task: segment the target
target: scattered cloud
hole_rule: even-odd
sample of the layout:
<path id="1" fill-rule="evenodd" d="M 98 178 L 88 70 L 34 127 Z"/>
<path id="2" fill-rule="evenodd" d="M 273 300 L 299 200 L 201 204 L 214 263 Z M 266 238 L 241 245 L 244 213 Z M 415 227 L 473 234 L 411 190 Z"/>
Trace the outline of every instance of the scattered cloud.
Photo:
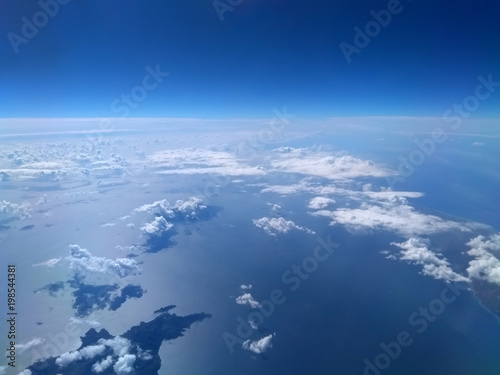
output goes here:
<path id="1" fill-rule="evenodd" d="M 496 234 L 487 239 L 481 235 L 469 241 L 467 244 L 471 249 L 467 253 L 475 258 L 470 261 L 467 270 L 470 277 L 483 280 L 500 285 L 500 234 Z"/>
<path id="2" fill-rule="evenodd" d="M 114 260 L 109 258 L 93 256 L 89 251 L 77 245 L 73 244 L 69 246 L 71 256 L 65 258 L 69 263 L 72 270 L 78 275 L 83 275 L 88 272 L 111 274 L 121 278 L 134 274 L 139 273 L 139 266 L 135 260 L 128 258 L 119 258 Z"/>
<path id="3" fill-rule="evenodd" d="M 13 203 L 5 200 L 1 200 L 0 203 L 0 213 L 2 213 L 22 219 L 26 219 L 31 217 L 32 208 L 30 203 L 26 201 L 20 204 Z"/>
<path id="4" fill-rule="evenodd" d="M 324 197 L 315 197 L 310 200 L 308 207 L 311 209 L 321 209 L 325 208 L 329 205 L 335 203 L 335 200 L 330 198 Z"/>
<path id="5" fill-rule="evenodd" d="M 399 259 L 407 261 L 414 264 L 422 265 L 423 267 L 422 273 L 425 275 L 431 276 L 437 279 L 441 279 L 454 282 L 469 282 L 469 279 L 453 271 L 448 261 L 444 257 L 440 257 L 429 249 L 430 245 L 430 241 L 419 238 L 411 238 L 406 241 L 401 243 L 392 243 L 390 244 L 400 248 L 401 250 Z"/>
<path id="6" fill-rule="evenodd" d="M 241 290 L 248 290 L 252 289 L 252 285 L 250 284 L 246 285 L 242 284 L 240 287 Z"/>
<path id="7" fill-rule="evenodd" d="M 111 355 L 108 355 L 106 358 L 92 365 L 92 371 L 96 373 L 100 373 L 104 371 L 108 368 L 113 364 L 113 359 Z"/>
<path id="8" fill-rule="evenodd" d="M 243 305 L 248 304 L 250 307 L 255 308 L 259 307 L 260 305 L 260 303 L 256 301 L 250 293 L 245 293 L 242 295 L 237 297 L 236 299 L 236 303 L 239 304 Z"/>
<path id="9" fill-rule="evenodd" d="M 293 229 L 304 231 L 313 235 L 315 232 L 307 228 L 296 225 L 292 220 L 286 220 L 282 217 L 274 218 L 263 217 L 259 219 L 253 220 L 254 225 L 258 227 L 263 229 L 268 235 L 274 236 L 278 233 L 286 233 Z"/>
<path id="10" fill-rule="evenodd" d="M 184 218 L 195 219 L 204 212 L 207 208 L 200 197 L 193 196 L 185 200 L 177 200 L 173 205 L 169 203 L 169 201 L 165 199 L 153 202 L 154 203 L 143 205 L 135 209 L 132 213 L 138 213 L 145 212 L 155 214 L 159 214 L 171 220 Z"/>
<path id="11" fill-rule="evenodd" d="M 173 227 L 173 224 L 168 222 L 167 221 L 163 216 L 157 216 L 152 222 L 144 224 L 140 229 L 144 232 L 150 235 L 154 235 L 158 236 L 167 231 Z"/>
<path id="12" fill-rule="evenodd" d="M 257 354 L 259 354 L 263 353 L 269 349 L 272 348 L 272 338 L 275 337 L 275 334 L 271 334 L 269 335 L 264 337 L 259 340 L 254 341 L 248 340 L 244 341 L 242 345 L 243 349 L 251 351 Z"/>

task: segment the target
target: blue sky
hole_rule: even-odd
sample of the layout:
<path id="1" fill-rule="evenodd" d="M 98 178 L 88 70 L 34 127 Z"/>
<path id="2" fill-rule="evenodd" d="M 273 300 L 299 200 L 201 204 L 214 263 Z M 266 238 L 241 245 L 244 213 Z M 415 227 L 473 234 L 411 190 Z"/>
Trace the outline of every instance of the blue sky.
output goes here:
<path id="1" fill-rule="evenodd" d="M 461 2 L 443 0 L 432 2 L 403 0 L 399 2 L 376 1 L 220 0 L 218 6 L 229 9 L 219 16 L 212 0 L 170 1 L 123 0 L 118 3 L 98 0 L 61 0 L 53 16 L 44 16 L 40 2 L 22 0 L 4 0 L 0 5 L 0 117 L 197 117 L 201 118 L 272 117 L 272 109 L 285 107 L 301 118 L 381 115 L 440 116 L 455 103 L 462 103 L 467 96 L 473 95 L 480 76 L 486 77 L 491 74 L 494 81 L 500 81 L 499 14 L 500 4 L 492 0 Z M 392 7 L 394 11 L 389 22 L 347 61 L 339 46 L 343 41 L 354 46 L 355 26 L 363 30 L 373 18 L 371 11 L 380 12 Z M 483 101 L 472 117 L 498 117 L 500 92 Z M 36 35 L 27 37 L 22 31 L 25 20 L 41 24 Z M 145 79 L 149 73 L 148 66 L 165 74 L 157 80 Z M 134 94 L 139 99 L 126 102 L 123 96 Z"/>

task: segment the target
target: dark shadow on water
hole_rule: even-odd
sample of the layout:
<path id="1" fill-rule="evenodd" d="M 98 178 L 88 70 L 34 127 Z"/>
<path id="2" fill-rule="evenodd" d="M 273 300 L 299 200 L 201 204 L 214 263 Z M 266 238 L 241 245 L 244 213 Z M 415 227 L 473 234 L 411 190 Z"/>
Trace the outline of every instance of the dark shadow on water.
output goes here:
<path id="1" fill-rule="evenodd" d="M 169 230 L 164 232 L 160 235 L 150 235 L 143 246 L 145 248 L 144 253 L 157 253 L 161 251 L 165 250 L 176 245 L 178 243 L 170 238 L 179 233 L 174 229 Z"/>

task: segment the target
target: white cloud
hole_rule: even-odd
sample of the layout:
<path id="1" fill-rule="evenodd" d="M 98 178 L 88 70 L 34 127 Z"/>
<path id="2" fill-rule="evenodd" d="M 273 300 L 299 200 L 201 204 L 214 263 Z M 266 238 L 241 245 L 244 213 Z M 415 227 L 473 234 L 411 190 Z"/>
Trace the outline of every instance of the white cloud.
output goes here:
<path id="1" fill-rule="evenodd" d="M 174 205 L 171 205 L 168 200 L 164 199 L 162 200 L 156 201 L 150 204 L 146 204 L 137 208 L 132 212 L 137 213 L 144 212 L 153 213 L 158 213 L 162 215 L 167 218 L 173 218 L 177 216 L 177 215 L 181 215 L 192 218 L 196 218 L 199 213 L 208 207 L 202 203 L 202 199 L 199 197 L 193 196 L 184 201 L 182 200 L 177 200 Z"/>
<path id="2" fill-rule="evenodd" d="M 305 231 L 308 233 L 314 234 L 315 232 L 307 228 L 296 225 L 293 221 L 286 220 L 282 217 L 276 218 L 263 217 L 259 219 L 253 220 L 254 225 L 262 229 L 269 235 L 275 236 L 277 232 L 278 233 L 286 233 L 293 229 Z"/>
<path id="3" fill-rule="evenodd" d="M 133 372 L 133 365 L 136 359 L 136 356 L 132 354 L 127 354 L 122 357 L 120 357 L 114 365 L 113 368 L 117 375 L 129 374 Z"/>
<path id="4" fill-rule="evenodd" d="M 30 203 L 26 201 L 20 204 L 13 203 L 5 200 L 0 201 L 0 213 L 3 213 L 16 216 L 22 219 L 26 219 L 31 217 L 32 208 Z"/>
<path id="5" fill-rule="evenodd" d="M 240 162 L 233 153 L 203 149 L 198 149 L 192 148 L 190 149 L 184 149 L 166 150 L 158 152 L 148 157 L 149 165 L 156 169 L 156 173 L 163 174 L 219 174 L 227 176 L 264 175 L 265 173 L 262 168 L 249 166 Z"/>
<path id="6" fill-rule="evenodd" d="M 140 229 L 142 231 L 151 235 L 155 235 L 160 236 L 162 233 L 167 231 L 173 227 L 173 224 L 168 222 L 167 221 L 163 216 L 157 216 L 152 222 L 144 224 Z"/>
<path id="7" fill-rule="evenodd" d="M 237 297 L 236 299 L 236 303 L 239 304 L 243 305 L 246 304 L 250 305 L 252 308 L 256 308 L 260 306 L 260 303 L 256 301 L 250 293 L 245 293 L 242 295 Z"/>
<path id="8" fill-rule="evenodd" d="M 454 230 L 469 232 L 469 228 L 463 224 L 456 222 L 444 220 L 436 216 L 425 214 L 418 212 L 412 207 L 407 204 L 390 204 L 377 205 L 369 204 L 362 204 L 360 208 L 341 208 L 334 211 L 324 210 L 316 211 L 313 215 L 324 216 L 332 219 L 331 225 L 337 224 L 344 225 L 351 231 L 382 230 L 394 231 L 403 236 L 407 237 L 430 234 Z"/>
<path id="9" fill-rule="evenodd" d="M 26 369 L 24 370 L 17 375 L 32 375 L 32 372 L 28 369 Z"/>
<path id="10" fill-rule="evenodd" d="M 391 243 L 391 244 L 400 248 L 401 249 L 400 258 L 414 264 L 422 265 L 423 269 L 422 273 L 426 275 L 431 276 L 437 279 L 443 279 L 447 281 L 460 282 L 467 282 L 471 280 L 453 271 L 448 261 L 444 258 L 440 258 L 433 252 L 429 249 L 430 241 L 418 238 L 411 238 L 402 243 Z"/>
<path id="11" fill-rule="evenodd" d="M 139 266 L 135 260 L 128 258 L 119 258 L 114 260 L 107 258 L 94 256 L 87 250 L 73 244 L 69 246 L 71 255 L 65 258 L 70 264 L 71 269 L 78 273 L 92 272 L 101 273 L 110 273 L 120 277 L 125 277 L 137 273 L 139 270 Z"/>
<path id="12" fill-rule="evenodd" d="M 82 357 L 79 351 L 74 351 L 72 352 L 67 352 L 62 354 L 56 359 L 55 363 L 61 367 L 67 366 L 69 364 L 75 361 L 81 360 L 83 358 Z"/>
<path id="13" fill-rule="evenodd" d="M 113 361 L 112 356 L 108 355 L 106 358 L 99 362 L 95 363 L 92 367 L 92 371 L 96 373 L 101 373 L 113 364 Z"/>
<path id="14" fill-rule="evenodd" d="M 500 234 L 496 234 L 487 239 L 483 236 L 479 236 L 469 241 L 467 244 L 471 249 L 467 253 L 475 258 L 469 262 L 469 267 L 466 269 L 470 277 L 483 280 L 500 285 L 500 261 L 498 257 L 500 254 Z"/>
<path id="15" fill-rule="evenodd" d="M 333 180 L 348 180 L 360 177 L 386 177 L 390 175 L 390 171 L 368 160 L 364 160 L 347 155 L 339 155 L 333 156 L 328 153 L 311 151 L 303 149 L 292 149 L 288 152 L 280 155 L 278 160 L 271 161 L 271 166 L 277 171 L 291 173 L 298 173 L 306 175 L 321 177 Z"/>
<path id="16" fill-rule="evenodd" d="M 42 344 L 46 341 L 45 340 L 41 338 L 34 338 L 27 343 L 25 344 L 17 344 L 17 346 L 16 347 L 19 353 L 22 353 L 26 351 Z"/>
<path id="17" fill-rule="evenodd" d="M 321 209 L 325 208 L 329 205 L 335 203 L 335 200 L 330 198 L 324 197 L 315 197 L 310 200 L 308 207 L 311 209 Z"/>
<path id="18" fill-rule="evenodd" d="M 243 283 L 240 287 L 240 289 L 244 290 L 248 290 L 252 289 L 252 285 L 251 284 L 245 285 Z"/>
<path id="19" fill-rule="evenodd" d="M 259 340 L 254 341 L 248 340 L 244 341 L 242 345 L 243 349 L 249 350 L 257 354 L 263 353 L 264 352 L 270 348 L 272 348 L 272 339 L 275 335 L 276 334 L 271 334 L 267 336 L 266 336 Z"/>
<path id="20" fill-rule="evenodd" d="M 119 336 L 114 337 L 116 338 L 110 339 L 99 339 L 97 343 L 105 345 L 111 348 L 113 348 L 112 349 L 115 355 L 122 357 L 129 353 L 130 347 L 130 342 L 129 340 Z"/>
<path id="21" fill-rule="evenodd" d="M 69 317 L 69 320 L 71 324 L 87 324 L 91 327 L 96 328 L 100 327 L 101 325 L 98 321 L 94 320 L 83 320 L 73 317 Z"/>
<path id="22" fill-rule="evenodd" d="M 67 366 L 69 364 L 76 361 L 84 359 L 91 359 L 103 353 L 106 349 L 104 345 L 90 345 L 92 346 L 87 346 L 77 351 L 67 352 L 62 354 L 57 358 L 55 362 L 61 367 Z"/>

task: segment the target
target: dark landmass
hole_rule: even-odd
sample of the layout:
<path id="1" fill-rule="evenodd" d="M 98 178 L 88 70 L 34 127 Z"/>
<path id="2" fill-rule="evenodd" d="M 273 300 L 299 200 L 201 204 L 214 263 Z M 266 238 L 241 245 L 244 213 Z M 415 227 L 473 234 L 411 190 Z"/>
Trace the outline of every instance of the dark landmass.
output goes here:
<path id="1" fill-rule="evenodd" d="M 111 311 L 115 311 L 120 308 L 127 299 L 134 298 L 141 298 L 146 291 L 139 285 L 129 284 L 120 289 L 119 284 L 110 284 L 98 285 L 86 284 L 82 278 L 75 277 L 67 282 L 61 281 L 49 284 L 34 291 L 36 293 L 43 291 L 47 291 L 51 297 L 56 297 L 58 292 L 63 291 L 67 284 L 73 290 L 72 294 L 74 298 L 72 306 L 77 317 L 84 317 L 89 315 L 93 312 L 99 310 L 107 309 Z"/>
<path id="2" fill-rule="evenodd" d="M 138 325 L 131 328 L 120 336 L 113 336 L 104 329 L 97 331 L 93 328 L 89 329 L 81 339 L 81 346 L 76 351 L 38 361 L 28 367 L 33 375 L 82 375 L 96 373 L 107 375 L 119 373 L 127 373 L 133 375 L 157 375 L 161 365 L 159 350 L 163 341 L 173 340 L 184 335 L 185 331 L 196 323 L 212 316 L 203 312 L 182 317 L 168 312 L 176 306 L 170 305 L 155 311 L 159 315 L 149 322 L 142 322 Z"/>
<path id="3" fill-rule="evenodd" d="M 473 291 L 476 296 L 483 305 L 488 309 L 495 314 L 500 317 L 500 286 L 496 284 L 489 283 L 483 280 L 473 279 L 472 286 Z"/>
<path id="4" fill-rule="evenodd" d="M 145 292 L 141 286 L 129 284 L 120 290 L 118 284 L 102 285 L 96 285 L 86 284 L 82 281 L 75 278 L 67 283 L 74 289 L 73 294 L 74 298 L 73 307 L 75 310 L 75 315 L 79 317 L 84 317 L 90 315 L 93 311 L 107 309 L 114 311 L 121 307 L 121 305 L 129 298 L 141 298 Z M 120 295 L 116 296 L 116 291 L 120 291 Z"/>
<path id="5" fill-rule="evenodd" d="M 147 240 L 143 246 L 144 250 L 145 248 L 144 253 L 157 253 L 163 250 L 165 250 L 178 244 L 170 238 L 179 233 L 173 228 L 163 232 L 159 235 L 153 234 L 148 236 Z"/>

